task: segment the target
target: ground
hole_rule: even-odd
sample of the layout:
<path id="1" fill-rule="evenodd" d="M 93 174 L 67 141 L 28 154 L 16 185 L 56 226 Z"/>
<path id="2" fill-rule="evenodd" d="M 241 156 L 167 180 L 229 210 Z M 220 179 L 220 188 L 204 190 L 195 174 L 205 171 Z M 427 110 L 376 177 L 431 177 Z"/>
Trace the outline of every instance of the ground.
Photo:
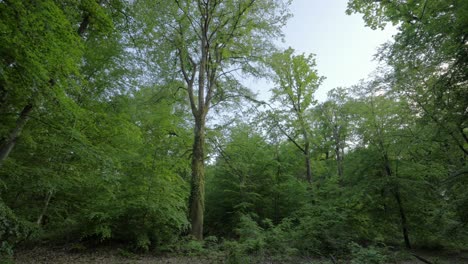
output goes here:
<path id="1" fill-rule="evenodd" d="M 229 263 L 225 261 L 226 256 L 221 254 L 217 255 L 203 256 L 159 256 L 151 254 L 135 254 L 123 249 L 116 248 L 85 249 L 69 247 L 60 247 L 56 246 L 52 247 L 43 246 L 33 247 L 18 249 L 15 254 L 14 259 L 14 263 L 21 264 L 47 264 L 51 263 L 62 264 L 86 264 L 90 263 L 109 264 L 169 264 Z M 468 252 L 441 252 L 419 251 L 416 253 L 434 264 L 468 264 Z M 265 256 L 261 262 L 256 257 L 248 257 L 239 262 L 244 263 L 302 263 L 306 264 L 313 263 L 332 264 L 333 262 L 329 259 L 308 259 L 304 258 L 287 261 L 265 259 Z M 405 264 L 422 264 L 423 262 L 413 257 L 408 257 L 408 259 L 390 263 Z M 349 261 L 343 260 L 337 260 L 336 263 L 349 263 Z"/>

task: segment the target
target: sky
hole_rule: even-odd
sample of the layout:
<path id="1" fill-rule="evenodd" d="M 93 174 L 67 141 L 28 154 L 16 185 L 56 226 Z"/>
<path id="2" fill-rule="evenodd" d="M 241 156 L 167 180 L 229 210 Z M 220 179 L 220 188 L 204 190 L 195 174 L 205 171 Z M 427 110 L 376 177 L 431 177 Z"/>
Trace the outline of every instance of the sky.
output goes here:
<path id="1" fill-rule="evenodd" d="M 319 75 L 327 77 L 314 96 L 320 101 L 326 100 L 326 92 L 336 87 L 349 87 L 364 79 L 377 67 L 378 63 L 372 59 L 377 52 L 377 48 L 382 44 L 392 39 L 392 35 L 396 34 L 397 29 L 388 25 L 385 30 L 373 30 L 365 26 L 361 14 L 345 15 L 348 0 L 293 0 L 291 7 L 292 17 L 284 30 L 285 36 L 285 43 L 279 44 L 285 48 L 292 47 L 298 53 L 312 53 L 316 55 L 317 68 Z M 265 100 L 269 99 L 268 88 L 261 87 L 257 90 L 261 99 Z M 270 84 L 263 85 L 272 86 Z"/>

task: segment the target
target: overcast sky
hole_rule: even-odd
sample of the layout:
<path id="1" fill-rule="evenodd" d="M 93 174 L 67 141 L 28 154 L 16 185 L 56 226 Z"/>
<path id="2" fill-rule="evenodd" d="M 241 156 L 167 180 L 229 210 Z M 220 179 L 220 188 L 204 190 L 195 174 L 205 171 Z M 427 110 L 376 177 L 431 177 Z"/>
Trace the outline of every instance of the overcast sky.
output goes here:
<path id="1" fill-rule="evenodd" d="M 377 67 L 377 62 L 373 61 L 373 56 L 377 51 L 378 46 L 392 39 L 392 35 L 396 34 L 396 29 L 388 26 L 385 30 L 372 30 L 365 26 L 360 13 L 349 16 L 345 14 L 348 0 L 293 0 L 291 11 L 293 15 L 285 29 L 285 48 L 290 46 L 295 49 L 297 53 L 315 53 L 319 75 L 327 77 L 315 95 L 321 101 L 325 100 L 327 91 L 336 87 L 348 87 L 367 77 Z M 267 100 L 269 96 L 265 92 L 265 88 L 253 89 L 257 90 L 261 99 Z"/>

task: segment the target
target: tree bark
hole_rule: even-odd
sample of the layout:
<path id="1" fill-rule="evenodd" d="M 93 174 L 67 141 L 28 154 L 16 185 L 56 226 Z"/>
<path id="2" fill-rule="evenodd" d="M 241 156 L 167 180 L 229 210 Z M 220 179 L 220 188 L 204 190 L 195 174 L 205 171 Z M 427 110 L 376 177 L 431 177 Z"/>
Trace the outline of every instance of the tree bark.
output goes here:
<path id="1" fill-rule="evenodd" d="M 335 154 L 337 165 L 337 170 L 339 178 L 342 178 L 344 169 L 343 166 L 343 158 L 341 144 L 340 131 L 340 127 L 336 125 L 335 124 L 333 131 L 333 135 L 335 143 Z"/>
<path id="2" fill-rule="evenodd" d="M 25 106 L 17 119 L 15 128 L 13 129 L 0 145 L 0 167 L 2 163 L 8 157 L 15 145 L 23 129 L 29 118 L 29 114 L 32 110 L 34 106 L 30 103 Z"/>
<path id="3" fill-rule="evenodd" d="M 190 207 L 191 235 L 198 240 L 203 240 L 204 207 L 204 192 L 205 194 L 204 185 L 204 155 L 205 133 L 205 122 L 204 117 L 201 115 L 196 117 L 195 123 L 192 162 L 191 168 L 192 170 L 191 186 Z"/>
<path id="4" fill-rule="evenodd" d="M 85 14 L 83 17 L 83 19 L 77 31 L 78 35 L 82 38 L 87 29 L 90 22 L 90 18 L 89 14 Z"/>
<path id="5" fill-rule="evenodd" d="M 296 113 L 300 122 L 302 133 L 304 140 L 304 144 L 303 153 L 305 156 L 306 175 L 306 179 L 309 184 L 313 183 L 312 182 L 311 160 L 310 155 L 310 145 L 309 134 L 307 130 L 307 126 L 306 125 L 302 114 L 302 110 L 298 107 L 294 107 L 299 110 Z"/>
<path id="6" fill-rule="evenodd" d="M 410 243 L 408 227 L 406 214 L 403 206 L 402 203 L 401 197 L 398 185 L 398 183 L 394 183 L 394 187 L 392 191 L 395 199 L 397 203 L 399 212 L 401 228 L 406 248 L 411 250 L 411 243 Z M 387 154 L 384 154 L 385 170 L 386 173 L 388 177 L 392 176 L 392 171 Z"/>
<path id="7" fill-rule="evenodd" d="M 36 222 L 37 225 L 40 226 L 42 225 L 43 218 L 47 211 L 48 207 L 50 203 L 50 201 L 53 195 L 53 191 L 51 190 L 49 191 L 48 191 L 44 204 L 44 206 Z"/>
<path id="8" fill-rule="evenodd" d="M 196 104 L 193 93 L 193 88 L 194 74 L 190 80 L 186 78 L 188 86 L 188 93 L 193 115 L 195 120 L 193 149 L 192 156 L 192 173 L 191 184 L 190 207 L 190 215 L 191 229 L 190 234 L 198 240 L 203 240 L 204 208 L 204 181 L 205 172 L 204 169 L 204 157 L 205 139 L 206 117 L 210 105 L 211 95 L 210 93 L 214 87 L 210 87 L 206 82 L 209 72 L 209 68 L 207 71 L 207 65 L 209 58 L 209 47 L 208 30 L 210 21 L 209 14 L 208 5 L 198 5 L 202 16 L 200 20 L 201 32 L 200 45 L 201 55 L 198 70 L 198 99 Z M 206 88 L 207 91 L 205 95 Z"/>
<path id="9" fill-rule="evenodd" d="M 306 141 L 304 146 L 304 150 L 306 169 L 306 178 L 308 183 L 311 184 L 312 182 L 311 162 L 310 153 L 310 144 L 307 137 L 306 136 Z"/>
<path id="10" fill-rule="evenodd" d="M 394 192 L 394 195 L 398 205 L 401 222 L 401 226 L 404 239 L 405 245 L 407 249 L 412 249 L 409 237 L 406 215 L 402 204 L 400 193 L 398 188 L 398 186 Z"/>

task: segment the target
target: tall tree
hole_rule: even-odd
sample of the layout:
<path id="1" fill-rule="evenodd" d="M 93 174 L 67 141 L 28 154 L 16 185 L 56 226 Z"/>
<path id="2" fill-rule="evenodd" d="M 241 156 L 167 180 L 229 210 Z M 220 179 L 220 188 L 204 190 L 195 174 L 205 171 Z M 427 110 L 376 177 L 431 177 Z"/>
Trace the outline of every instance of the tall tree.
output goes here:
<path id="1" fill-rule="evenodd" d="M 288 126 L 293 127 L 294 131 L 291 133 L 282 128 L 282 130 L 291 142 L 303 153 L 305 162 L 306 174 L 306 180 L 312 184 L 311 158 L 309 125 L 306 120 L 306 113 L 315 102 L 313 96 L 324 78 L 320 77 L 315 69 L 316 64 L 313 54 L 307 55 L 303 54 L 295 56 L 293 48 L 289 48 L 283 52 L 274 54 L 271 59 L 270 65 L 274 72 L 273 79 L 276 87 L 272 89 L 273 94 L 272 103 L 279 103 L 279 114 L 285 115 L 283 120 L 288 120 Z M 295 134 L 302 136 L 299 140 Z M 278 125 L 281 126 L 280 121 L 277 120 Z"/>
<path id="2" fill-rule="evenodd" d="M 345 149 L 347 145 L 346 141 L 349 133 L 350 119 L 350 115 L 348 103 L 350 101 L 346 90 L 342 88 L 335 88 L 328 93 L 328 100 L 318 105 L 315 112 L 317 116 L 317 121 L 320 128 L 325 135 L 322 140 L 329 141 L 326 145 L 331 146 L 335 155 L 338 176 L 342 177 L 344 173 L 344 163 Z"/>
<path id="3" fill-rule="evenodd" d="M 162 57 L 174 59 L 176 70 L 181 75 L 173 77 L 183 80 L 194 121 L 194 138 L 192 152 L 192 165 L 190 207 L 191 234 L 198 239 L 203 239 L 203 231 L 205 167 L 205 146 L 206 118 L 214 102 L 225 99 L 226 92 L 241 86 L 232 73 L 239 70 L 256 74 L 254 63 L 264 57 L 272 48 L 271 39 L 281 36 L 281 28 L 288 17 L 287 8 L 289 1 L 277 0 L 244 0 L 240 1 L 230 0 L 225 1 L 215 0 L 173 0 L 175 1 L 153 2 L 137 1 L 141 14 L 146 15 L 146 26 L 143 30 L 155 36 L 154 40 L 161 44 L 161 52 L 165 48 L 167 52 Z"/>
<path id="4" fill-rule="evenodd" d="M 411 121 L 407 102 L 398 98 L 393 98 L 382 86 L 378 81 L 374 81 L 362 86 L 358 88 L 360 93 L 365 93 L 365 97 L 360 98 L 355 105 L 358 114 L 357 127 L 357 132 L 360 136 L 361 145 L 368 145 L 370 149 L 373 149 L 378 156 L 377 168 L 379 169 L 386 186 L 384 187 L 383 192 L 388 192 L 395 202 L 397 209 L 397 213 L 399 217 L 401 230 L 405 245 L 410 250 L 411 244 L 409 233 L 409 226 L 407 213 L 401 191 L 402 187 L 397 165 L 401 155 L 402 146 L 398 144 L 403 136 Z"/>
<path id="5" fill-rule="evenodd" d="M 468 137 L 463 133 L 463 129 L 468 127 L 466 116 L 466 107 L 468 100 L 466 95 L 468 75 L 468 2 L 463 0 L 405 1 L 377 1 L 351 0 L 348 4 L 348 13 L 357 12 L 362 13 L 365 23 L 372 28 L 383 28 L 388 22 L 398 26 L 399 31 L 395 37 L 395 41 L 384 46 L 381 55 L 393 68 L 391 80 L 394 84 L 393 88 L 402 92 L 417 104 L 423 114 L 433 121 L 442 133 L 449 135 L 451 143 L 457 145 L 465 160 L 468 154 Z"/>
<path id="6" fill-rule="evenodd" d="M 468 137 L 465 131 L 468 126 L 467 110 L 468 100 L 467 92 L 468 84 L 468 2 L 464 0 L 382 1 L 351 0 L 348 4 L 348 13 L 355 12 L 362 13 L 365 23 L 372 28 L 383 28 L 388 22 L 398 26 L 399 31 L 394 38 L 394 42 L 385 45 L 380 52 L 382 58 L 391 66 L 393 71 L 389 73 L 388 79 L 394 90 L 403 94 L 411 101 L 417 115 L 422 117 L 419 121 L 421 126 L 434 128 L 427 132 L 427 137 L 436 142 L 443 142 L 442 147 L 447 151 L 445 167 L 450 190 L 458 189 L 454 186 L 466 186 L 467 165 L 468 153 Z M 468 206 L 468 195 L 456 195 L 460 205 L 459 210 L 464 212 Z M 457 151 L 448 151 L 455 147 Z"/>

